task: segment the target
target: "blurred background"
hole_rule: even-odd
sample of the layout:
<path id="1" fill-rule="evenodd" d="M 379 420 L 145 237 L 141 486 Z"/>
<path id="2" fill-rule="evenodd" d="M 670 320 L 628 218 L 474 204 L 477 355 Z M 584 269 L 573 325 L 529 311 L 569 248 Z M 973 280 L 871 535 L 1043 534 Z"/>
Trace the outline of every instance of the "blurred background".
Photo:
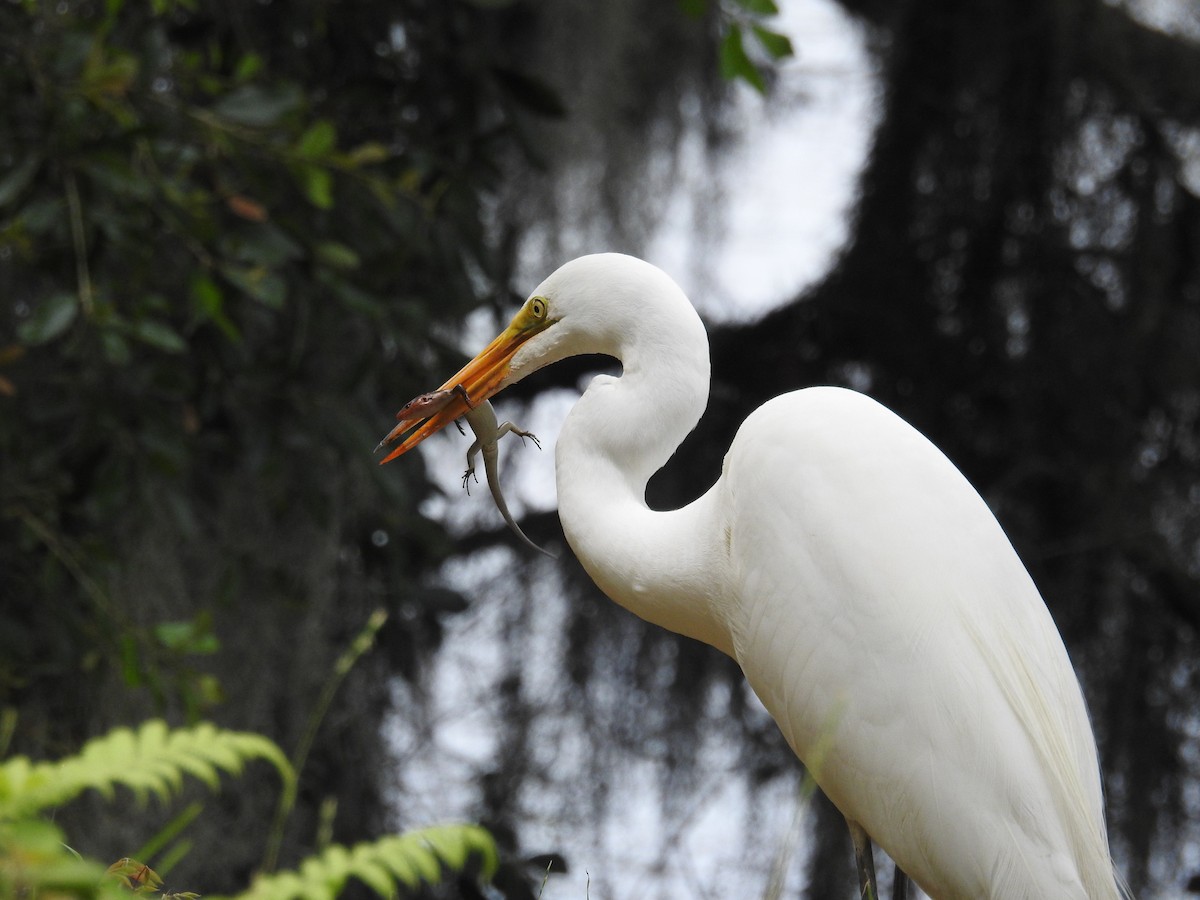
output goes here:
<path id="1" fill-rule="evenodd" d="M 813 384 L 843 384 L 877 397 L 934 439 L 988 500 L 1043 592 L 1085 686 L 1100 746 L 1115 857 L 1140 898 L 1182 898 L 1200 874 L 1200 11 L 1191 0 L 685 0 L 411 0 L 405 1 L 4 0 L 0 15 L 0 752 L 56 758 L 120 723 L 208 720 L 269 735 L 291 754 L 313 737 L 281 855 L 286 865 L 318 847 L 447 820 L 482 821 L 511 861 L 500 896 L 562 898 L 853 897 L 856 887 L 841 816 L 806 788 L 802 770 L 728 658 L 642 624 L 597 593 L 564 545 L 553 503 L 553 435 L 599 360 L 564 363 L 505 392 L 500 412 L 541 435 L 545 448 L 502 446 L 502 480 L 528 535 L 560 556 L 552 563 L 517 546 L 483 490 L 460 490 L 466 440 L 453 433 L 382 469 L 370 453 L 402 403 L 453 373 L 550 269 L 579 253 L 616 249 L 649 257 L 684 284 L 710 327 L 714 374 L 708 414 L 650 488 L 654 506 L 682 505 L 711 484 L 738 423 L 771 395 Z M 171 881 L 208 894 L 244 886 L 262 855 L 279 784 L 267 774 L 209 796 Z M 116 860 L 153 834 L 159 811 L 85 801 L 59 811 L 82 853 Z"/>

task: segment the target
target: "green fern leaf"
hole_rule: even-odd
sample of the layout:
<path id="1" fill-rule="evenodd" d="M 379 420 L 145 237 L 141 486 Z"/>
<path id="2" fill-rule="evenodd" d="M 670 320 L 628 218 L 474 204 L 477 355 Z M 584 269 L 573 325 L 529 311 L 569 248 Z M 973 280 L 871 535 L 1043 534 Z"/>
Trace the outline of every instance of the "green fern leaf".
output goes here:
<path id="1" fill-rule="evenodd" d="M 393 877 L 387 867 L 378 862 L 368 854 L 361 854 L 353 861 L 351 866 L 354 876 L 365 884 L 381 897 L 390 897 L 394 889 Z"/>
<path id="2" fill-rule="evenodd" d="M 260 876 L 249 889 L 234 900 L 335 900 L 351 877 L 361 881 L 383 898 L 413 892 L 423 884 L 440 884 L 444 872 L 462 873 L 477 865 L 479 878 L 485 882 L 493 876 L 498 865 L 498 852 L 490 833 L 477 825 L 447 825 L 433 827 L 347 848 L 340 845 L 331 846 L 319 855 L 306 859 L 298 870 Z"/>
<path id="3" fill-rule="evenodd" d="M 19 822 L 0 821 L 0 897 L 76 898 L 82 900 L 101 898 L 120 900 L 120 891 L 115 880 L 105 879 L 105 868 L 94 861 L 81 858 L 66 847 L 64 834 L 52 823 L 36 819 L 27 819 Z"/>
<path id="4" fill-rule="evenodd" d="M 434 854 L 453 869 L 458 870 L 466 868 L 473 848 L 463 837 L 461 832 L 457 829 L 441 828 L 431 828 L 419 835 L 420 839 L 432 850 Z"/>
<path id="5" fill-rule="evenodd" d="M 308 896 L 334 899 L 350 874 L 350 852 L 342 845 L 331 845 L 321 856 L 308 858 L 301 864 L 299 873 L 302 881 L 313 887 Z"/>
<path id="6" fill-rule="evenodd" d="M 166 802 L 181 791 L 185 775 L 191 775 L 214 789 L 218 787 L 220 771 L 239 775 L 246 760 L 263 759 L 273 764 L 283 778 L 286 802 L 290 802 L 294 789 L 294 774 L 281 749 L 261 735 L 221 730 L 207 722 L 190 728 L 172 730 L 161 720 L 150 720 L 135 731 L 122 727 L 89 742 L 78 755 L 55 762 L 32 762 L 19 756 L 0 763 L 0 821 L 17 819 L 66 802 L 90 788 L 112 799 L 117 785 L 125 785 L 141 803 L 152 795 Z"/>
<path id="7" fill-rule="evenodd" d="M 437 857 L 433 855 L 426 843 L 417 838 L 417 833 L 410 833 L 389 839 L 385 845 L 386 853 L 383 858 L 397 880 L 411 888 L 416 888 L 421 882 L 436 883 L 440 875 L 440 867 Z"/>

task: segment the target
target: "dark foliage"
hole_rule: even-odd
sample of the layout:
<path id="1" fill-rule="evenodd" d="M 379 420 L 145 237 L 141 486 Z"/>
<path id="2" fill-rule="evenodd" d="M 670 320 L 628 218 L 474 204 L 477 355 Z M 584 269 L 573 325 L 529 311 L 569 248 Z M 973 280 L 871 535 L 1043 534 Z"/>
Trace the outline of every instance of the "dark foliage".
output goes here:
<path id="1" fill-rule="evenodd" d="M 0 12 L 0 292 L 0 597 L 0 706 L 19 711 L 11 749 L 41 755 L 69 752 L 89 735 L 157 713 L 185 720 L 202 716 L 266 733 L 290 750 L 320 724 L 282 862 L 312 847 L 324 801 L 336 798 L 332 832 L 342 842 L 379 835 L 387 816 L 381 801 L 388 779 L 379 729 L 390 671 L 413 677 L 438 646 L 442 618 L 460 604 L 421 586 L 425 570 L 451 546 L 440 529 L 415 511 L 425 483 L 417 465 L 381 476 L 370 454 L 392 408 L 454 355 L 431 335 L 487 295 L 495 275 L 480 206 L 512 145 L 516 99 L 496 41 L 503 19 L 466 4 L 229 4 L 82 2 L 3 4 Z M 244 884 L 261 857 L 275 798 L 264 783 L 212 800 L 181 878 L 211 893 Z M 377 653 L 358 665 L 319 724 L 313 712 L 339 657 L 377 606 L 392 613 Z M 92 856 L 119 858 L 152 833 L 142 816 L 111 822 L 86 809 L 74 821 Z"/>

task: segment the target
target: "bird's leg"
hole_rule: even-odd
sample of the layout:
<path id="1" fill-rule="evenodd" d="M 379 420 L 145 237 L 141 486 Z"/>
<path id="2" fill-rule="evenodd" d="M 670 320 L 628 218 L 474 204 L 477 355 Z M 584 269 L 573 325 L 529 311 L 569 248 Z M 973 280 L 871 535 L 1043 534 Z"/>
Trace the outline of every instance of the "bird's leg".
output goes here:
<path id="1" fill-rule="evenodd" d="M 854 848 L 860 888 L 860 900 L 878 900 L 878 891 L 871 840 L 864 829 L 856 822 L 846 819 L 849 828 Z"/>
<path id="2" fill-rule="evenodd" d="M 907 900 L 908 896 L 909 879 L 905 873 L 896 865 L 894 871 L 894 875 L 892 893 L 892 900 Z"/>

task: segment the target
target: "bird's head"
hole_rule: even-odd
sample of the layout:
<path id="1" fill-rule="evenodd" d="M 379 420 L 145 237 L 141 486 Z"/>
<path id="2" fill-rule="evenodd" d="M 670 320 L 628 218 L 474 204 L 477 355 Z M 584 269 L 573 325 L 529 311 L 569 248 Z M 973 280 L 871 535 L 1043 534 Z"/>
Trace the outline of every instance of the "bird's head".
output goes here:
<path id="1" fill-rule="evenodd" d="M 400 456 L 469 411 L 473 407 L 539 368 L 573 355 L 589 352 L 620 356 L 621 346 L 635 334 L 653 335 L 661 329 L 643 327 L 655 319 L 656 305 L 645 301 L 651 298 L 670 298 L 670 306 L 682 305 L 703 337 L 703 329 L 682 292 L 664 272 L 638 258 L 606 252 L 582 257 L 562 265 L 534 290 L 502 333 L 437 390 L 413 399 L 398 413 L 399 423 L 380 444 L 391 444 L 407 432 L 407 436 L 380 462 L 385 463 Z"/>

